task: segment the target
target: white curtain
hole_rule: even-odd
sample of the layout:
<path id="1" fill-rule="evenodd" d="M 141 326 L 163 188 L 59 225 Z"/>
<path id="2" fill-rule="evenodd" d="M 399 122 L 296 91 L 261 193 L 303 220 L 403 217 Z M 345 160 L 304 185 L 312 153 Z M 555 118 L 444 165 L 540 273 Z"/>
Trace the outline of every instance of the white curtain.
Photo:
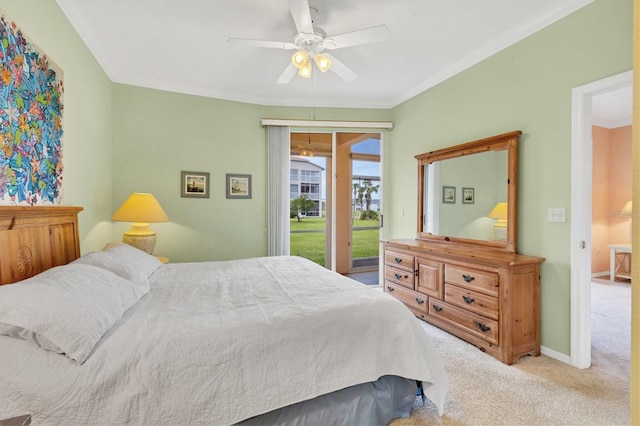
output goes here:
<path id="1" fill-rule="evenodd" d="M 290 255 L 290 243 L 289 239 L 290 227 L 290 220 L 289 216 L 290 206 L 290 128 L 286 126 L 268 126 L 267 156 L 268 164 L 268 209 L 267 216 L 268 256 Z"/>

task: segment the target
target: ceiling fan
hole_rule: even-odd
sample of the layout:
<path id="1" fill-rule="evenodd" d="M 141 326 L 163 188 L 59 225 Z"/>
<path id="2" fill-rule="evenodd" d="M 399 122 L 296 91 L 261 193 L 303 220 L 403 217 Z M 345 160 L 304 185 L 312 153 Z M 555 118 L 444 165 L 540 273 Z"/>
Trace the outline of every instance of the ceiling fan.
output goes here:
<path id="1" fill-rule="evenodd" d="M 278 84 L 288 84 L 297 74 L 305 78 L 310 78 L 314 63 L 321 72 L 332 71 L 346 81 L 355 80 L 358 76 L 354 71 L 326 51 L 386 40 L 389 32 L 385 24 L 330 37 L 319 27 L 312 25 L 319 11 L 309 5 L 308 0 L 288 0 L 289 8 L 298 32 L 291 42 L 270 41 L 239 38 L 229 38 L 228 42 L 240 45 L 291 50 L 295 50 L 291 62 L 277 80 Z"/>

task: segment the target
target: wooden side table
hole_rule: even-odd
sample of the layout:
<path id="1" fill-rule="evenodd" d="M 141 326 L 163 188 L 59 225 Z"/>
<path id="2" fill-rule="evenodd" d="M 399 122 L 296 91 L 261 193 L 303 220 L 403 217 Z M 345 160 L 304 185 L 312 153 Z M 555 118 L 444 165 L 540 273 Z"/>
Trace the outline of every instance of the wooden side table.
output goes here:
<path id="1" fill-rule="evenodd" d="M 630 270 L 630 263 L 632 248 L 632 244 L 613 244 L 609 245 L 610 251 L 610 280 L 614 282 L 616 277 L 627 279 L 631 279 Z M 629 270 L 626 266 L 626 262 L 627 258 L 629 259 L 628 266 L 629 264 Z"/>

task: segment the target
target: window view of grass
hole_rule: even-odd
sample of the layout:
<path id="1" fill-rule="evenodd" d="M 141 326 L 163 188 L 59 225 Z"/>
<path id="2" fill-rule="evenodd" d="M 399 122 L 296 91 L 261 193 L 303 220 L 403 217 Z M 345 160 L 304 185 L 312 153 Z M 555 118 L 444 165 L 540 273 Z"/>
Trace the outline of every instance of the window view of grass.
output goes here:
<path id="1" fill-rule="evenodd" d="M 291 254 L 307 258 L 325 267 L 325 218 L 307 217 L 300 220 L 299 222 L 297 218 L 292 218 L 290 224 L 291 233 L 290 238 Z M 376 220 L 354 220 L 353 228 L 352 255 L 353 258 L 373 257 L 378 256 L 379 242 L 379 222 Z M 367 229 L 371 227 L 376 227 L 373 229 Z M 358 230 L 358 228 L 368 228 Z"/>

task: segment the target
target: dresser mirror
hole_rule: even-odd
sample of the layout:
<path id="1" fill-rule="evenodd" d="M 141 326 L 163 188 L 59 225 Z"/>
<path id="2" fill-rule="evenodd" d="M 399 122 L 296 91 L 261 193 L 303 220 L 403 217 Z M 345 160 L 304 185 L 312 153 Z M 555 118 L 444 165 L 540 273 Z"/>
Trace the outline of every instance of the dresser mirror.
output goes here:
<path id="1" fill-rule="evenodd" d="M 517 147 L 520 130 L 500 135 L 417 155 L 419 179 L 418 202 L 418 239 L 471 244 L 477 246 L 483 246 L 516 253 L 517 207 Z"/>

